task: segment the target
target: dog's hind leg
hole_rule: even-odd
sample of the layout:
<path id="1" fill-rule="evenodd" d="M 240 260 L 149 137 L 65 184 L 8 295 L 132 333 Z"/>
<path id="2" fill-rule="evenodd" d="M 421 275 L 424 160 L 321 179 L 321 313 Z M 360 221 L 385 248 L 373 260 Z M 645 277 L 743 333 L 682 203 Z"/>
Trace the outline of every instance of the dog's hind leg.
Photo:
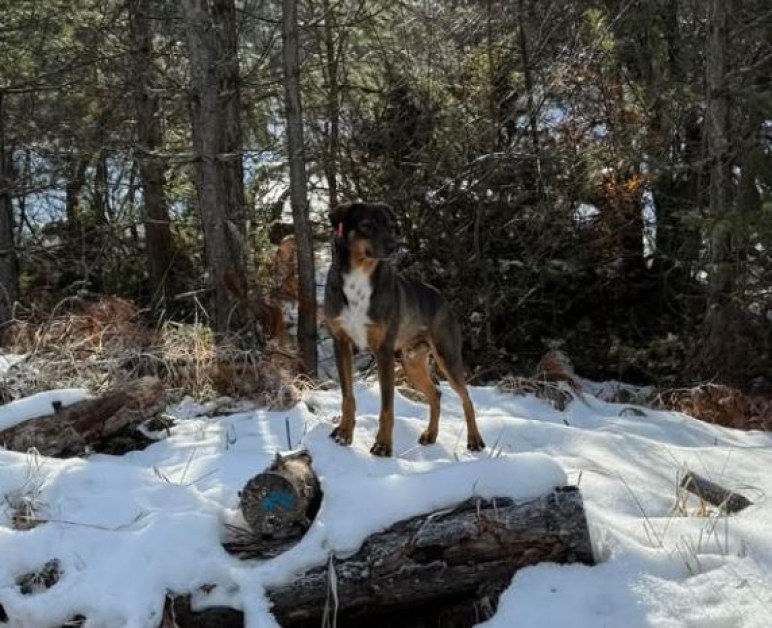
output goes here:
<path id="1" fill-rule="evenodd" d="M 339 425 L 333 429 L 330 435 L 339 445 L 351 445 L 355 423 L 356 404 L 353 392 L 353 348 L 350 340 L 345 337 L 334 339 L 334 350 L 336 362 L 342 393 L 342 415 Z"/>
<path id="2" fill-rule="evenodd" d="M 460 398 L 462 402 L 467 431 L 467 448 L 472 451 L 479 451 L 485 448 L 485 444 L 479 432 L 476 421 L 474 408 L 468 393 L 464 378 L 464 370 L 461 352 L 461 340 L 460 335 L 455 324 L 450 324 L 440 333 L 433 336 L 433 354 L 440 370 Z"/>
<path id="3" fill-rule="evenodd" d="M 430 409 L 429 423 L 418 440 L 421 445 L 435 444 L 437 437 L 440 411 L 440 403 L 441 393 L 432 380 L 429 362 L 430 349 L 426 344 L 422 343 L 416 346 L 403 349 L 401 353 L 401 359 L 407 378 L 413 387 L 425 395 L 429 403 Z"/>

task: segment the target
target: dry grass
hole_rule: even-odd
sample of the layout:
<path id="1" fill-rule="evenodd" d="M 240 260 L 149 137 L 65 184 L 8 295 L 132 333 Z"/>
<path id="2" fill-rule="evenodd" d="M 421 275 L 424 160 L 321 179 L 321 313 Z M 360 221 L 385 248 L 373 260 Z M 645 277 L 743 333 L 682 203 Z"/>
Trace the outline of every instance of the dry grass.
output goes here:
<path id="1" fill-rule="evenodd" d="M 578 381 L 572 361 L 566 353 L 558 349 L 551 349 L 541 358 L 536 368 L 536 378 L 543 381 L 553 382 L 558 383 L 563 382 L 573 391 L 578 394 L 581 390 L 581 386 Z"/>
<path id="2" fill-rule="evenodd" d="M 299 392 L 293 380 L 298 360 L 286 351 L 261 352 L 242 348 L 232 344 L 216 344 L 211 330 L 203 324 L 183 324 L 168 322 L 154 328 L 145 323 L 141 312 L 128 301 L 115 297 L 103 297 L 95 301 L 87 302 L 81 299 L 69 299 L 60 303 L 46 316 L 36 313 L 23 320 L 13 321 L 4 331 L 4 345 L 10 352 L 26 354 L 26 358 L 10 369 L 3 384 L 5 397 L 13 399 L 53 388 L 82 387 L 97 391 L 137 376 L 154 375 L 160 378 L 175 398 L 187 395 L 200 399 L 228 396 L 253 398 L 261 405 L 279 409 L 290 407 L 298 401 Z"/>
<path id="3" fill-rule="evenodd" d="M 4 508 L 9 516 L 12 528 L 16 530 L 29 530 L 43 523 L 47 520 L 46 510 L 47 506 L 41 498 L 43 485 L 45 481 L 45 473 L 42 463 L 43 459 L 39 456 L 36 450 L 30 450 L 27 454 L 27 467 L 25 480 L 19 488 L 8 493 L 3 496 Z"/>
<path id="4" fill-rule="evenodd" d="M 563 411 L 575 397 L 573 391 L 565 384 L 561 382 L 556 382 L 533 378 L 507 376 L 497 383 L 497 388 L 499 391 L 518 395 L 533 395 L 548 402 L 559 411 Z"/>
<path id="5" fill-rule="evenodd" d="M 525 395 L 530 394 L 547 401 L 555 408 L 560 411 L 564 410 L 573 399 L 581 399 L 581 386 L 576 376 L 572 362 L 566 353 L 558 349 L 550 349 L 541 359 L 537 365 L 535 376 L 531 378 L 511 376 L 506 377 L 497 384 L 497 388 L 501 391 L 518 395 Z"/>
<path id="6" fill-rule="evenodd" d="M 154 332 L 142 324 L 141 314 L 132 303 L 117 297 L 103 297 L 96 301 L 88 301 L 78 298 L 64 299 L 48 314 L 34 313 L 25 319 L 16 319 L 4 331 L 4 345 L 16 353 L 39 353 L 65 348 L 76 357 L 87 358 L 99 353 L 114 353 L 148 346 L 153 343 Z"/>
<path id="7" fill-rule="evenodd" d="M 672 516 L 685 517 L 708 517 L 712 515 L 716 509 L 707 502 L 687 490 L 682 484 L 682 480 L 684 476 L 689 470 L 685 467 L 680 467 L 677 472 L 675 486 L 675 501 L 671 511 Z M 690 509 L 689 504 L 696 504 Z"/>
<path id="8" fill-rule="evenodd" d="M 772 426 L 772 402 L 760 396 L 750 396 L 735 388 L 719 384 L 707 383 L 688 388 L 666 390 L 659 394 L 655 400 L 655 407 L 682 412 L 704 421 L 738 429 L 752 429 L 769 430 Z"/>

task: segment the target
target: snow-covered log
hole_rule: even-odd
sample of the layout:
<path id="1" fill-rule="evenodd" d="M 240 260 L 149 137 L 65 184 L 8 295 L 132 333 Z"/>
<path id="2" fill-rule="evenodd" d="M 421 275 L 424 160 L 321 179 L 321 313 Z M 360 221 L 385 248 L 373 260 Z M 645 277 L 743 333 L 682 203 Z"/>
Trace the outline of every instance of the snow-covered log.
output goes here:
<path id="1" fill-rule="evenodd" d="M 397 523 L 385 531 L 369 537 L 358 552 L 350 557 L 332 560 L 330 564 L 305 573 L 286 586 L 269 590 L 268 594 L 279 623 L 284 623 L 321 617 L 334 589 L 338 612 L 358 612 L 375 613 L 428 603 L 441 598 L 451 598 L 478 590 L 481 586 L 496 582 L 507 582 L 518 569 L 541 562 L 594 564 L 594 559 L 580 492 L 577 487 L 561 487 L 540 498 L 518 503 L 503 499 L 488 501 L 470 500 L 448 511 L 430 513 Z"/>
<path id="2" fill-rule="evenodd" d="M 152 377 L 143 377 L 123 384 L 105 392 L 97 398 L 80 401 L 64 408 L 55 406 L 50 414 L 28 419 L 0 432 L 0 444 L 10 450 L 23 452 L 35 447 L 44 456 L 65 456 L 82 454 L 90 447 L 104 442 L 113 436 L 152 417 L 165 406 L 165 390 L 159 379 Z"/>
<path id="3" fill-rule="evenodd" d="M 337 600 L 338 612 L 348 617 L 422 608 L 442 600 L 476 596 L 484 588 L 504 586 L 518 569 L 541 562 L 594 564 L 594 559 L 581 496 L 577 486 L 558 487 L 543 497 L 516 503 L 506 498 L 490 500 L 471 499 L 447 510 L 429 513 L 396 523 L 386 530 L 370 536 L 355 555 L 339 558 L 333 556 L 328 564 L 298 575 L 290 584 L 267 591 L 275 614 L 281 625 L 318 620 L 329 608 L 332 594 Z M 261 504 L 273 489 L 286 493 L 287 500 L 268 499 L 272 506 L 280 502 L 303 504 L 303 490 L 296 489 L 311 470 L 309 457 L 302 457 L 294 469 L 298 477 L 283 475 L 275 479 L 272 470 L 249 481 L 260 488 L 253 493 L 257 503 L 256 531 L 260 529 L 264 508 Z M 256 535 L 253 547 L 254 555 L 276 555 L 270 549 L 275 542 Z M 284 513 L 290 526 L 296 529 L 303 515 L 300 507 Z M 285 538 L 278 541 L 285 550 L 293 544 Z"/>

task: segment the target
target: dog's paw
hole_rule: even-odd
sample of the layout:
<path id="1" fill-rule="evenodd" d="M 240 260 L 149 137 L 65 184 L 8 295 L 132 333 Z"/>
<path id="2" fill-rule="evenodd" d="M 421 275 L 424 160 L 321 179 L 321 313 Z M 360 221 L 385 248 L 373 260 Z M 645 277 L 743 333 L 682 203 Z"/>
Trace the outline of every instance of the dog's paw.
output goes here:
<path id="1" fill-rule="evenodd" d="M 344 446 L 349 446 L 352 442 L 353 434 L 353 430 L 345 430 L 340 427 L 335 427 L 331 433 L 330 432 L 330 437 L 338 444 Z"/>
<path id="2" fill-rule="evenodd" d="M 472 437 L 468 438 L 467 443 L 467 449 L 470 451 L 480 451 L 484 450 L 486 446 L 484 442 L 478 434 L 476 437 Z"/>
<path id="3" fill-rule="evenodd" d="M 435 444 L 437 437 L 437 432 L 433 433 L 428 430 L 423 431 L 420 436 L 418 441 L 420 445 L 426 445 Z"/>
<path id="4" fill-rule="evenodd" d="M 383 457 L 390 457 L 392 454 L 392 449 L 391 445 L 376 441 L 371 448 L 370 453 L 376 456 Z"/>

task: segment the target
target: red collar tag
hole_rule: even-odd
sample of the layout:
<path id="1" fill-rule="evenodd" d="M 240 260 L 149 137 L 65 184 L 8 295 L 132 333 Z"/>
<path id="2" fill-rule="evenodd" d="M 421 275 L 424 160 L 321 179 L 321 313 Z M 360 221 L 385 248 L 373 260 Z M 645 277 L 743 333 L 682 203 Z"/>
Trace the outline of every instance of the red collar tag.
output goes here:
<path id="1" fill-rule="evenodd" d="M 343 226 L 342 222 L 339 222 L 337 228 L 337 235 L 339 238 L 343 238 Z"/>

